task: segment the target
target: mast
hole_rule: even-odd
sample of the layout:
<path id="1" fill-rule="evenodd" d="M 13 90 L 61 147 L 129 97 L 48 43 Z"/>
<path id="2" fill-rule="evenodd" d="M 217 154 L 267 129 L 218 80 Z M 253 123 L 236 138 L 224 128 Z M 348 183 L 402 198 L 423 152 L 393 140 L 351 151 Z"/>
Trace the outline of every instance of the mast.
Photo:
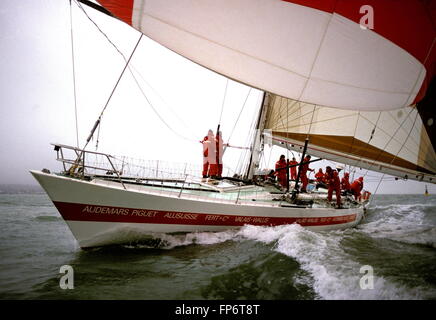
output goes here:
<path id="1" fill-rule="evenodd" d="M 244 176 L 244 179 L 248 180 L 252 179 L 256 169 L 258 169 L 261 150 L 261 148 L 263 145 L 263 132 L 265 124 L 266 113 L 268 108 L 267 107 L 269 103 L 269 95 L 265 92 L 263 92 L 262 102 L 260 106 L 258 119 L 257 120 L 255 134 L 254 133 L 252 144 L 250 149 L 251 151 L 249 163 L 247 170 Z"/>
<path id="2" fill-rule="evenodd" d="M 299 182 L 301 174 L 302 168 L 306 154 L 307 148 L 309 141 L 309 140 L 307 137 L 305 140 L 304 147 L 302 153 L 300 162 L 298 168 L 297 179 L 296 179 L 294 188 L 293 193 L 293 198 L 295 198 L 297 193 L 298 193 Z M 287 191 L 289 192 L 289 185 Z M 288 169 L 287 170 L 288 172 Z"/>

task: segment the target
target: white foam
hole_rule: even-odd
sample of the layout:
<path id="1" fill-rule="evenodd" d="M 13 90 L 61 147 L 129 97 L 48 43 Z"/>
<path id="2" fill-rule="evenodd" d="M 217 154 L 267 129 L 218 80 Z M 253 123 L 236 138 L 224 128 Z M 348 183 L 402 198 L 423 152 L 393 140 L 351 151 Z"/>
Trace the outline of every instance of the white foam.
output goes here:
<path id="1" fill-rule="evenodd" d="M 217 244 L 231 240 L 235 240 L 236 235 L 237 231 L 229 230 L 230 231 L 214 232 L 198 232 L 182 234 L 172 234 L 156 233 L 152 235 L 152 239 L 153 238 L 161 240 L 158 246 L 161 249 L 172 249 L 176 247 L 186 246 L 194 244 L 207 245 Z"/>
<path id="2" fill-rule="evenodd" d="M 363 290 L 359 284 L 363 275 L 359 272 L 363 264 L 345 250 L 341 242 L 346 237 L 352 237 L 357 233 L 363 233 L 375 238 L 380 237 L 413 243 L 422 243 L 435 245 L 436 233 L 436 227 L 429 226 L 425 222 L 425 215 L 423 211 L 415 206 L 403 205 L 389 205 L 382 211 L 375 211 L 369 221 L 359 226 L 359 229 L 349 229 L 342 231 L 320 232 L 313 232 L 296 224 L 272 227 L 267 227 L 247 225 L 238 230 L 232 230 L 220 232 L 204 232 L 175 235 L 165 234 L 155 234 L 154 237 L 161 240 L 159 247 L 163 249 L 168 249 L 195 244 L 209 245 L 231 241 L 253 240 L 272 245 L 273 249 L 295 259 L 300 263 L 302 269 L 310 274 L 311 279 L 296 279 L 313 287 L 319 299 L 423 299 L 426 291 L 421 288 L 403 287 L 389 279 L 378 274 L 375 266 L 374 271 L 374 289 Z"/>
<path id="3" fill-rule="evenodd" d="M 375 221 L 365 222 L 357 227 L 359 230 L 375 238 L 386 238 L 412 244 L 425 244 L 436 248 L 436 226 L 428 225 L 425 214 L 420 205 L 392 205 L 383 210 L 379 210 L 375 213 L 376 217 Z"/>
<path id="4" fill-rule="evenodd" d="M 312 285 L 319 298 L 324 299 L 420 299 L 419 291 L 399 287 L 380 276 L 374 275 L 374 289 L 364 290 L 360 288 L 359 282 L 363 274 L 360 273 L 361 264 L 356 261 L 342 249 L 340 243 L 344 236 L 349 233 L 340 231 L 325 233 L 313 232 L 295 224 L 286 226 L 268 227 L 244 226 L 238 234 L 246 238 L 267 243 L 274 243 L 275 250 L 291 257 L 298 261 L 303 269 L 311 274 L 314 280 Z"/>
<path id="5" fill-rule="evenodd" d="M 310 274 L 313 280 L 305 279 L 296 279 L 312 286 L 318 298 L 323 299 L 422 299 L 421 293 L 418 288 L 403 288 L 382 277 L 377 275 L 377 269 L 374 270 L 374 289 L 364 290 L 360 288 L 359 282 L 363 274 L 360 273 L 361 264 L 353 259 L 353 257 L 346 253 L 341 245 L 341 240 L 345 237 L 361 231 L 353 229 L 341 231 L 333 231 L 326 233 L 314 232 L 304 228 L 297 224 L 283 226 L 269 227 L 247 225 L 238 230 L 218 232 L 211 232 L 191 233 L 178 235 L 160 234 L 154 235 L 162 241 L 161 249 L 168 249 L 195 244 L 208 245 L 230 241 L 253 240 L 272 245 L 275 250 L 293 258 L 300 263 L 301 267 Z"/>

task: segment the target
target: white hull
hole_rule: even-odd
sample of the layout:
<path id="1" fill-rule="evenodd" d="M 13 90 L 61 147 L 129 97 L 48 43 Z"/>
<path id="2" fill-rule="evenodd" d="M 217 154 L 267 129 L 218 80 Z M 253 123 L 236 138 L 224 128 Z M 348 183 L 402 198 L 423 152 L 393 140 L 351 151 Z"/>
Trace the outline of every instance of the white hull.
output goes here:
<path id="1" fill-rule="evenodd" d="M 38 171 L 30 171 L 45 190 L 59 211 L 82 248 L 137 241 L 158 233 L 218 231 L 241 227 L 246 224 L 269 226 L 296 223 L 313 230 L 330 230 L 350 228 L 355 226 L 361 221 L 364 211 L 363 207 L 346 209 L 322 208 L 282 207 L 278 203 L 274 205 L 251 201 L 239 202 L 208 199 L 192 198 L 189 194 L 180 196 L 179 192 L 162 192 L 133 185 L 126 185 L 126 191 L 120 183 L 98 180 L 90 182 L 58 175 L 45 173 Z"/>

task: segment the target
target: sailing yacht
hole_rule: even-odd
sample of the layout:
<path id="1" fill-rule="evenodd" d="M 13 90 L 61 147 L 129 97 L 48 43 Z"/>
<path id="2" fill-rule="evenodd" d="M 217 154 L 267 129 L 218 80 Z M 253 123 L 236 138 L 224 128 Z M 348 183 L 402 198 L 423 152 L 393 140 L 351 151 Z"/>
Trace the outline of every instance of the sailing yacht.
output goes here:
<path id="1" fill-rule="evenodd" d="M 211 70 L 264 92 L 255 125 L 258 134 L 253 134 L 249 159 L 243 172 L 236 176 L 225 176 L 221 179 L 204 179 L 198 171 L 185 166 L 178 172 L 170 171 L 162 163 L 136 164 L 105 153 L 87 150 L 87 145 L 101 122 L 98 118 L 83 148 L 52 144 L 63 169 L 58 172 L 31 170 L 32 174 L 47 193 L 82 248 L 139 241 L 162 233 L 220 231 L 247 225 L 273 226 L 296 223 L 313 230 L 333 230 L 353 227 L 361 222 L 370 200 L 368 196 L 358 199 L 344 196 L 342 208 L 335 208 L 327 199 L 326 190 L 312 188 L 309 193 L 299 193 L 299 177 L 284 189 L 267 180 L 259 163 L 266 143 L 301 153 L 301 160 L 307 155 L 406 179 L 435 183 L 436 179 L 436 161 L 434 131 L 432 127 L 431 98 L 427 88 L 434 85 L 433 75 L 435 30 L 425 10 L 428 3 L 407 0 L 402 8 L 378 0 L 353 2 L 298 0 L 232 0 L 226 1 L 99 0 L 100 5 L 84 0 L 79 0 L 76 5 L 87 5 L 124 22 L 173 51 Z M 390 26 L 392 21 L 403 21 L 402 25 L 394 30 Z M 371 25 L 371 11 L 378 19 Z"/>

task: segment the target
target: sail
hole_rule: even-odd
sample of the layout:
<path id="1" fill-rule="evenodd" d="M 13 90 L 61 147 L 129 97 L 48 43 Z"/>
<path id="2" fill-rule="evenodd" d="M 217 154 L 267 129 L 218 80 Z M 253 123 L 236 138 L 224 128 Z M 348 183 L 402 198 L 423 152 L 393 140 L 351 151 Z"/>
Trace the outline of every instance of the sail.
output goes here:
<path id="1" fill-rule="evenodd" d="M 112 14 L 161 44 L 195 62 L 230 78 L 267 92 L 288 98 L 318 105 L 351 110 L 389 110 L 398 109 L 417 103 L 424 95 L 429 81 L 433 75 L 436 52 L 434 19 L 436 5 L 435 1 L 419 0 L 365 0 L 207 0 L 97 0 Z"/>
<path id="2" fill-rule="evenodd" d="M 301 152 L 305 139 L 309 139 L 308 153 L 318 157 L 324 158 L 357 167 L 389 174 L 402 178 L 436 183 L 436 153 L 432 142 L 417 108 L 408 107 L 387 111 L 359 111 L 317 106 L 270 94 L 265 129 L 270 130 L 274 144 L 292 149 Z"/>

